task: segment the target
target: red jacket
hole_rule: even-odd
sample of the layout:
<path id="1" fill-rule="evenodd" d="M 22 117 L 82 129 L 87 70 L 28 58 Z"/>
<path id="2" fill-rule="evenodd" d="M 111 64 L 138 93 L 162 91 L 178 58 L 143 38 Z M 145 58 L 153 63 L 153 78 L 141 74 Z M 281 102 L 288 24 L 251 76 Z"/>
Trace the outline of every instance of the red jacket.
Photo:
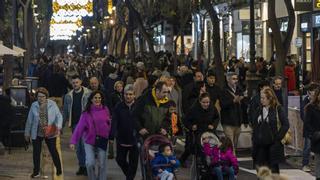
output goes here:
<path id="1" fill-rule="evenodd" d="M 288 91 L 292 91 L 296 89 L 296 79 L 295 74 L 294 67 L 290 66 L 285 66 L 284 73 L 285 77 L 289 78 L 288 79 Z"/>

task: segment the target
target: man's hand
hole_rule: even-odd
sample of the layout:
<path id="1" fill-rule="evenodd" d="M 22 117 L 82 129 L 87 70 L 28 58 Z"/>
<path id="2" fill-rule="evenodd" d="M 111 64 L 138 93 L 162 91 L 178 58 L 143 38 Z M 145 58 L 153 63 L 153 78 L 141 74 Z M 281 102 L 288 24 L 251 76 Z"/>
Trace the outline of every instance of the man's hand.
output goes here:
<path id="1" fill-rule="evenodd" d="M 236 103 L 240 102 L 239 101 L 239 96 L 237 95 L 235 96 L 234 97 L 233 102 Z"/>
<path id="2" fill-rule="evenodd" d="M 192 128 L 193 131 L 196 131 L 197 129 L 197 125 L 193 125 Z"/>
<path id="3" fill-rule="evenodd" d="M 213 130 L 214 128 L 214 126 L 212 125 L 208 125 L 208 129 Z"/>
<path id="4" fill-rule="evenodd" d="M 25 141 L 30 142 L 30 136 L 25 136 Z"/>
<path id="5" fill-rule="evenodd" d="M 161 173 L 164 171 L 161 169 L 159 169 L 158 172 Z"/>
<path id="6" fill-rule="evenodd" d="M 170 163 L 174 165 L 175 163 L 176 165 L 176 161 L 174 160 L 170 160 Z"/>
<path id="7" fill-rule="evenodd" d="M 139 134 L 143 136 L 144 135 L 148 134 L 150 132 L 146 131 L 148 130 L 144 128 L 140 130 L 139 133 Z"/>
<path id="8" fill-rule="evenodd" d="M 160 133 L 165 136 L 167 135 L 167 131 L 165 129 L 161 128 Z"/>
<path id="9" fill-rule="evenodd" d="M 75 145 L 73 144 L 71 144 L 69 145 L 70 149 L 74 151 L 75 149 Z"/>

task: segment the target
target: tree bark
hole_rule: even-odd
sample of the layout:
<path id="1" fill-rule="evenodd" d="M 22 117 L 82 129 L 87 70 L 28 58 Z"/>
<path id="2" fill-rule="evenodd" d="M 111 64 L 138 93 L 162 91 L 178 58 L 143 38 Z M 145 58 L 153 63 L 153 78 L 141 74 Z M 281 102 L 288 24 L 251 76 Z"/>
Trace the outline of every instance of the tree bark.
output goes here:
<path id="1" fill-rule="evenodd" d="M 26 0 L 25 3 L 21 0 L 19 0 L 19 1 L 23 8 L 23 19 L 24 17 L 23 25 L 24 29 L 23 34 L 24 43 L 24 47 L 26 50 L 24 58 L 24 66 L 23 64 L 24 70 L 24 74 L 26 74 L 29 63 L 32 56 L 32 36 L 33 26 L 32 17 L 31 4 L 31 0 Z"/>
<path id="2" fill-rule="evenodd" d="M 128 34 L 127 36 L 128 32 L 126 32 L 125 36 L 123 38 L 121 43 L 120 58 L 125 58 L 125 51 L 126 45 L 128 41 Z"/>
<path id="3" fill-rule="evenodd" d="M 289 50 L 292 38 L 295 25 L 295 16 L 294 11 L 291 0 L 284 0 L 288 13 L 288 19 L 289 17 L 288 24 L 287 32 L 285 36 L 286 37 L 282 37 L 276 15 L 274 10 L 275 8 L 275 0 L 269 0 L 268 3 L 268 7 L 269 25 L 272 30 L 273 37 L 277 40 L 275 42 L 274 40 L 276 51 L 276 57 L 277 55 L 276 63 L 276 75 L 284 77 L 284 70 L 286 59 L 287 54 Z"/>
<path id="4" fill-rule="evenodd" d="M 224 70 L 221 57 L 220 44 L 220 32 L 219 19 L 217 13 L 214 9 L 210 0 L 203 0 L 204 6 L 207 11 L 208 12 L 212 22 L 213 27 L 212 36 L 212 44 L 216 69 L 215 68 L 216 72 L 217 83 L 219 87 L 223 88 L 225 84 L 224 71 Z"/>
<path id="5" fill-rule="evenodd" d="M 135 47 L 133 34 L 134 30 L 134 17 L 132 11 L 129 10 L 129 18 L 127 30 L 128 49 L 129 58 L 133 61 L 134 61 L 135 57 Z"/>

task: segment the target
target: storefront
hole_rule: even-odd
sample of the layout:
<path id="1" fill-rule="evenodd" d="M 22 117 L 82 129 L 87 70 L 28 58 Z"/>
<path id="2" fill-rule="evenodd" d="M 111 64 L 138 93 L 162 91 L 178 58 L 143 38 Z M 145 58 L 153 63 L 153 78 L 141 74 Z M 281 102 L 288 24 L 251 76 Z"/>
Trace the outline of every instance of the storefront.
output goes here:
<path id="1" fill-rule="evenodd" d="M 312 13 L 307 13 L 299 15 L 300 23 L 300 28 L 299 28 L 302 39 L 302 54 L 301 54 L 303 62 L 303 71 L 311 71 L 311 63 L 312 57 L 311 42 L 312 44 L 311 38 L 312 20 Z"/>
<path id="2" fill-rule="evenodd" d="M 319 12 L 312 14 L 312 26 L 313 24 L 312 31 L 312 53 L 312 79 L 318 81 L 319 83 L 320 79 L 320 40 L 320 12 Z"/>

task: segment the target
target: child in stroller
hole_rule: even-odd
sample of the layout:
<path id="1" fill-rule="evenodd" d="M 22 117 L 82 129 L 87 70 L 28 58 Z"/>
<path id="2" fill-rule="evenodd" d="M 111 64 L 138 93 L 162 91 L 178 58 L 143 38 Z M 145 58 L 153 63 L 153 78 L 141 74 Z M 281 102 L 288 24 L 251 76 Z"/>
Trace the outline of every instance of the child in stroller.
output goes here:
<path id="1" fill-rule="evenodd" d="M 166 156 L 166 159 L 175 160 L 176 162 L 175 167 L 179 166 L 180 163 L 175 159 L 173 159 L 173 153 L 172 146 L 173 148 L 172 142 L 166 137 L 162 135 L 156 134 L 158 135 L 154 135 L 150 136 L 142 142 L 141 138 L 139 144 L 143 144 L 142 146 L 138 145 L 139 148 L 140 146 L 140 156 L 141 168 L 143 179 L 144 180 L 148 180 L 159 179 L 158 174 L 153 171 L 154 169 L 155 171 L 155 166 L 151 166 L 159 163 L 157 163 L 158 161 L 154 158 L 159 158 L 159 156 L 163 153 L 160 153 L 159 152 L 159 148 L 161 152 L 163 148 L 165 152 L 166 147 L 161 147 L 165 145 L 170 147 L 171 154 L 172 157 L 168 158 Z M 170 163 L 166 163 L 166 162 L 163 164 L 172 164 Z"/>
<path id="2" fill-rule="evenodd" d="M 220 139 L 220 143 L 217 145 L 212 146 L 210 143 L 208 138 L 205 138 L 202 140 L 203 144 L 203 149 L 204 153 L 206 156 L 207 162 L 212 170 L 211 169 L 212 174 L 216 176 L 219 180 L 223 180 L 223 176 L 227 176 L 229 180 L 234 180 L 239 168 L 237 159 L 233 153 L 233 149 L 232 143 L 230 139 L 226 137 L 221 137 Z"/>
<path id="3" fill-rule="evenodd" d="M 162 180 L 173 180 L 174 176 L 174 170 L 179 167 L 180 163 L 179 162 L 173 154 L 172 147 L 170 144 L 163 144 L 159 146 L 159 151 L 155 156 L 155 158 L 151 161 L 152 171 L 153 169 L 153 174 L 155 177 L 159 177 Z"/>

